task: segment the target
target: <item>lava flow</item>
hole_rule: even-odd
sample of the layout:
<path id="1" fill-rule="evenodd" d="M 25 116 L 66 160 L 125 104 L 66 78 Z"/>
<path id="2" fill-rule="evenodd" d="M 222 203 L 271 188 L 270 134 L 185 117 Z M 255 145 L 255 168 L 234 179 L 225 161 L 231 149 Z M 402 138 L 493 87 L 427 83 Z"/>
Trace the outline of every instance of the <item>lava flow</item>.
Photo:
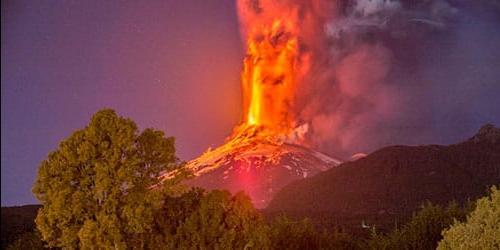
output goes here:
<path id="1" fill-rule="evenodd" d="M 242 1 L 239 4 L 240 16 L 246 38 L 247 53 L 244 61 L 241 79 L 243 99 L 243 115 L 241 124 L 235 128 L 232 134 L 222 146 L 206 152 L 185 166 L 196 176 L 188 183 L 210 189 L 226 189 L 232 192 L 243 190 L 250 196 L 257 207 L 264 207 L 269 201 L 274 193 L 293 180 L 308 177 L 339 164 L 339 161 L 300 145 L 299 140 L 308 125 L 298 126 L 291 109 L 302 71 L 307 67 L 299 56 L 299 44 L 297 26 L 297 15 L 292 11 L 282 11 L 268 18 L 253 18 Z"/>

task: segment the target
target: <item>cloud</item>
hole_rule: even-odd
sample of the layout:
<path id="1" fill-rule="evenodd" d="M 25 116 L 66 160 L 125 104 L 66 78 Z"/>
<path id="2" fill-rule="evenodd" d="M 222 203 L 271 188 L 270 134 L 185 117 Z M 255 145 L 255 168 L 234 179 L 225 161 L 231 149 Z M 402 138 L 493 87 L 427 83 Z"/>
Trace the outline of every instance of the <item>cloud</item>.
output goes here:
<path id="1" fill-rule="evenodd" d="M 386 0 L 357 0 L 359 1 L 355 1 L 354 7 L 354 11 L 359 14 L 363 16 L 377 15 L 394 12 L 400 10 L 401 6 L 400 2 L 398 1 Z"/>

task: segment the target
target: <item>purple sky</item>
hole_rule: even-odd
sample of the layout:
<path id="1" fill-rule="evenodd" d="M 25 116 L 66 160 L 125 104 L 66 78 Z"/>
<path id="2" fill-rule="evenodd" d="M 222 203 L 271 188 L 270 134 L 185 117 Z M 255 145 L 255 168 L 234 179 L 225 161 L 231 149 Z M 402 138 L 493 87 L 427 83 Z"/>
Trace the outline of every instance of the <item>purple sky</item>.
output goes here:
<path id="1" fill-rule="evenodd" d="M 210 145 L 220 144 L 239 120 L 240 106 L 239 78 L 243 53 L 234 0 L 216 1 L 119 1 L 2 1 L 1 86 L 1 206 L 36 202 L 30 191 L 40 161 L 73 131 L 86 125 L 91 115 L 100 108 L 109 107 L 137 122 L 140 128 L 154 127 L 176 137 L 179 156 L 183 159 L 188 159 L 202 152 Z"/>
<path id="2" fill-rule="evenodd" d="M 234 0 L 216 0 L 99 1 L 95 0 L 77 1 L 40 1 L 2 0 L 1 49 L 1 206 L 37 203 L 30 191 L 39 163 L 68 135 L 87 124 L 91 115 L 101 108 L 114 108 L 119 114 L 135 120 L 140 128 L 153 127 L 175 137 L 179 157 L 187 161 L 212 146 L 219 145 L 239 121 L 241 111 L 239 78 L 244 52 L 240 35 Z M 407 113 L 396 120 L 366 125 L 373 127 L 373 138 L 364 138 L 359 143 L 359 151 L 369 152 L 381 146 L 392 144 L 407 144 L 454 143 L 471 136 L 483 123 L 490 122 L 500 126 L 500 9 L 486 6 L 473 10 L 462 8 L 458 20 L 448 31 L 412 44 L 401 44 L 395 51 L 411 52 L 399 62 L 393 75 L 396 89 L 404 89 L 410 95 L 404 95 Z M 418 68 L 415 62 L 420 60 Z"/>

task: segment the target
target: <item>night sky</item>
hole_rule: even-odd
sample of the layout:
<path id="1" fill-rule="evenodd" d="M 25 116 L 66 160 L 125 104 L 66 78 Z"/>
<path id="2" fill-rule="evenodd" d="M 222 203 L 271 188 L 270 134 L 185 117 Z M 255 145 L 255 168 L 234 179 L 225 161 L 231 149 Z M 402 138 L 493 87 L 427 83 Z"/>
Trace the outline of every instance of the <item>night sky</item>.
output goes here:
<path id="1" fill-rule="evenodd" d="M 240 74 L 244 52 L 234 0 L 207 1 L 203 0 L 110 1 L 34 1 L 2 1 L 1 53 L 1 206 L 37 203 L 31 192 L 39 163 L 66 137 L 76 130 L 85 126 L 93 113 L 102 108 L 114 108 L 119 114 L 135 120 L 141 129 L 151 127 L 165 131 L 166 135 L 175 136 L 178 155 L 182 160 L 188 160 L 200 154 L 209 147 L 220 145 L 240 120 L 241 113 Z M 395 86 L 405 90 L 406 115 L 373 125 L 380 136 L 358 147 L 359 151 L 370 152 L 381 146 L 392 144 L 446 144 L 458 142 L 470 136 L 483 124 L 489 122 L 500 126 L 500 10 L 480 10 L 476 14 L 462 15 L 457 30 L 444 38 L 426 39 L 417 45 L 424 52 L 415 57 L 424 62 L 419 70 L 401 63 L 399 74 L 393 74 L 393 78 L 406 82 L 408 87 Z M 485 22 L 480 19 L 486 12 L 490 13 Z"/>
<path id="2" fill-rule="evenodd" d="M 204 151 L 208 146 L 220 144 L 239 120 L 241 110 L 239 80 L 243 51 L 234 1 L 119 1 L 2 1 L 1 85 L 1 206 L 36 202 L 30 191 L 39 162 L 45 158 L 49 152 L 56 149 L 58 142 L 88 123 L 90 116 L 99 109 L 106 107 L 113 108 L 121 115 L 132 118 L 141 128 L 154 127 L 176 137 L 178 154 L 181 159 L 189 159 Z"/>

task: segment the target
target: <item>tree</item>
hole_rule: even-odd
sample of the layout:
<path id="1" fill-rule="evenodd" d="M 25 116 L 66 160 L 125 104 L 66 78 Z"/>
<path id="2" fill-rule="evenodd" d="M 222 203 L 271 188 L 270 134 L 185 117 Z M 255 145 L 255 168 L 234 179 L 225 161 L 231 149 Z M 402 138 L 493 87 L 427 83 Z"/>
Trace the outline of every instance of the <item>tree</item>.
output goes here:
<path id="1" fill-rule="evenodd" d="M 500 191 L 495 185 L 491 189 L 490 195 L 477 200 L 475 209 L 469 216 L 468 214 L 466 222 L 455 221 L 453 225 L 448 229 L 443 231 L 443 240 L 439 242 L 438 249 L 442 250 L 451 249 L 500 249 Z"/>
<path id="2" fill-rule="evenodd" d="M 163 132 L 149 129 L 139 133 L 136 125 L 132 120 L 119 117 L 113 110 L 105 109 L 94 114 L 89 124 L 84 128 L 75 132 L 61 143 L 56 151 L 49 154 L 48 158 L 41 163 L 33 189 L 33 193 L 43 206 L 39 211 L 36 220 L 37 227 L 49 247 L 59 247 L 71 249 L 81 248 L 86 249 L 96 247 L 123 249 L 133 247 L 141 247 L 152 230 L 155 210 L 162 205 L 162 192 L 147 191 L 154 185 L 160 185 L 158 177 L 162 171 L 173 170 L 179 166 L 175 153 L 174 137 L 165 138 Z"/>
<path id="3" fill-rule="evenodd" d="M 368 246 L 365 248 L 374 249 L 435 249 L 439 241 L 442 239 L 441 232 L 452 224 L 454 220 L 463 220 L 469 209 L 468 207 L 462 208 L 454 202 L 447 207 L 443 207 L 429 203 L 424 204 L 420 210 L 412 216 L 412 218 L 401 228 L 397 228 L 392 232 L 387 235 L 373 233 L 372 239 L 368 241 Z"/>
<path id="4" fill-rule="evenodd" d="M 308 219 L 305 219 L 297 221 L 290 219 L 284 216 L 280 216 L 274 220 L 271 224 L 270 234 L 269 235 L 271 243 L 271 249 L 358 249 L 357 244 L 351 236 L 338 229 L 331 231 L 324 230 L 319 232 Z"/>
<path id="5" fill-rule="evenodd" d="M 177 197 L 167 197 L 165 202 L 163 211 L 158 217 L 158 226 L 161 230 L 160 234 L 164 236 L 157 239 L 154 244 L 149 245 L 148 248 L 153 249 L 163 248 L 170 249 L 266 249 L 268 245 L 267 227 L 263 219 L 256 209 L 252 205 L 250 199 L 244 193 L 238 193 L 233 196 L 227 191 L 214 190 L 209 192 L 199 189 L 193 189 Z"/>
<path id="6" fill-rule="evenodd" d="M 299 221 L 295 221 L 283 216 L 275 219 L 272 223 L 270 236 L 273 249 L 318 249 L 320 243 L 317 238 L 317 233 L 312 225 L 309 220 L 305 219 Z"/>
<path id="7" fill-rule="evenodd" d="M 8 250 L 17 250 L 32 249 L 30 250 L 44 249 L 44 244 L 38 231 L 35 231 L 31 232 L 27 232 L 23 234 L 15 241 L 6 248 Z"/>

